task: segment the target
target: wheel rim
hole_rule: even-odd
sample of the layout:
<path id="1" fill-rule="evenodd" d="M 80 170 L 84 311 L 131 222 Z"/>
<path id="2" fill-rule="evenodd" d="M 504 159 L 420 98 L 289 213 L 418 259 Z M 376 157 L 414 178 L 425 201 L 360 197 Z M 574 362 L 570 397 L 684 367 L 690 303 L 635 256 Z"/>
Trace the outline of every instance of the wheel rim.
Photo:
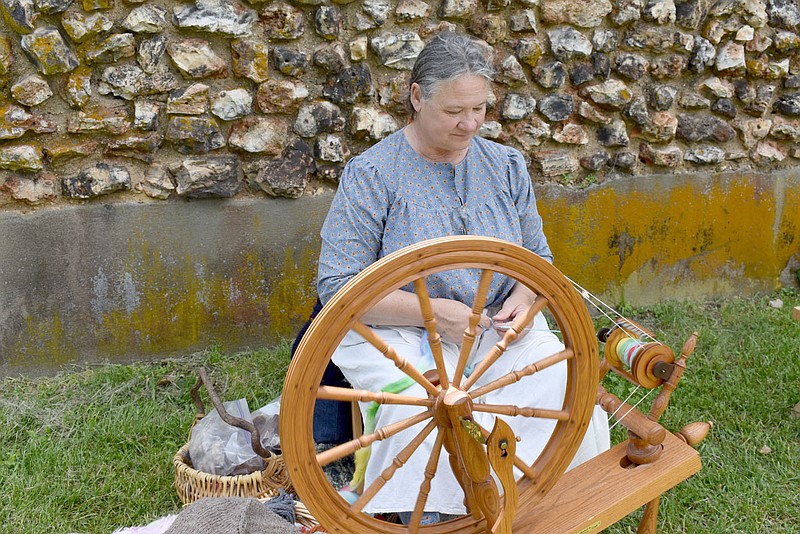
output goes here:
<path id="1" fill-rule="evenodd" d="M 331 532 L 409 532 L 409 527 L 385 522 L 353 510 L 329 483 L 319 463 L 313 439 L 313 412 L 323 371 L 345 334 L 358 323 L 360 317 L 393 290 L 437 272 L 456 269 L 473 268 L 508 276 L 526 285 L 540 296 L 561 331 L 566 351 L 572 354 L 567 359 L 567 387 L 563 408 L 568 414 L 567 420 L 559 420 L 544 450 L 525 472 L 526 476 L 519 481 L 519 513 L 539 501 L 564 472 L 579 446 L 588 425 L 596 391 L 597 371 L 597 347 L 591 322 L 582 300 L 570 283 L 557 269 L 531 252 L 517 245 L 491 238 L 468 236 L 457 236 L 426 241 L 403 249 L 380 260 L 355 277 L 330 300 L 310 326 L 299 346 L 290 366 L 283 391 L 280 430 L 283 453 L 291 479 L 301 499 L 315 517 Z M 482 532 L 486 530 L 485 521 L 467 517 L 456 521 L 421 527 L 427 533 L 459 532 Z"/>

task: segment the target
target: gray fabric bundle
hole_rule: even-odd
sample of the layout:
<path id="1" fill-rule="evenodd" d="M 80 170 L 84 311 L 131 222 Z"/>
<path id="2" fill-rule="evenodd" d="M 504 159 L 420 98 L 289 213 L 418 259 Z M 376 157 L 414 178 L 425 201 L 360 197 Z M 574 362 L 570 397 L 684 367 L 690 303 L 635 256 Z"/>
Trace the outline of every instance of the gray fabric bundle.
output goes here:
<path id="1" fill-rule="evenodd" d="M 299 529 L 286 521 L 268 508 L 265 504 L 253 498 L 232 497 L 228 498 L 209 497 L 201 499 L 193 503 L 178 514 L 172 525 L 164 534 L 270 534 L 298 533 Z"/>
<path id="2" fill-rule="evenodd" d="M 288 493 L 282 488 L 279 491 L 279 495 L 270 499 L 265 501 L 265 505 L 269 510 L 278 515 L 291 524 L 296 523 L 296 515 L 293 495 Z"/>

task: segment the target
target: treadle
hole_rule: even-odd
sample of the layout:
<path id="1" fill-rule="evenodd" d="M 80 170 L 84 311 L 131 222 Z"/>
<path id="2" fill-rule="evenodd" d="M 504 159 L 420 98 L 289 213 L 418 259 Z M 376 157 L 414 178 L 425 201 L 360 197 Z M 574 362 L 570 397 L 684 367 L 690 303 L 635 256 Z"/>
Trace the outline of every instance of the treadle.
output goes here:
<path id="1" fill-rule="evenodd" d="M 590 534 L 599 532 L 665 492 L 699 471 L 701 464 L 698 452 L 679 438 L 668 432 L 663 443 L 664 451 L 659 459 L 650 464 L 626 468 L 621 466 L 627 463 L 626 452 L 627 442 L 622 443 L 565 474 L 539 503 L 529 509 L 522 505 L 513 523 L 513 532 L 526 533 L 571 533 Z"/>

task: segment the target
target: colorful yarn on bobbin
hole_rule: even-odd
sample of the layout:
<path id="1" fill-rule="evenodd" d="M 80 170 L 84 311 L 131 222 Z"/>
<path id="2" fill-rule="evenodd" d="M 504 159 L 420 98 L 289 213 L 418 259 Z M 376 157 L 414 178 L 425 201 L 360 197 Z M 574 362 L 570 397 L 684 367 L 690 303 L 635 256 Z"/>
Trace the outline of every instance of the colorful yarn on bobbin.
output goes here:
<path id="1" fill-rule="evenodd" d="M 616 346 L 617 354 L 619 358 L 629 369 L 633 369 L 635 360 L 643 351 L 647 343 L 631 338 L 626 338 L 619 341 Z"/>
<path id="2" fill-rule="evenodd" d="M 633 382 L 646 388 L 654 388 L 660 385 L 669 375 L 672 369 L 671 365 L 674 361 L 674 355 L 669 347 L 655 341 L 648 341 L 637 336 L 644 333 L 643 338 L 653 338 L 648 333 L 632 324 L 625 324 L 624 327 L 618 323 L 605 337 L 605 358 L 615 371 Z"/>

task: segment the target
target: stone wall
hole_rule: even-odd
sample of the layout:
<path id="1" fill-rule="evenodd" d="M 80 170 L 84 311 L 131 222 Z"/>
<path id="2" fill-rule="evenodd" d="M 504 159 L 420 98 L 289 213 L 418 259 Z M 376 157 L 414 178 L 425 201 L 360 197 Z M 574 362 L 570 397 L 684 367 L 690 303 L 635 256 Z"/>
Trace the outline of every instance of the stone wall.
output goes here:
<path id="1" fill-rule="evenodd" d="M 800 134 L 800 35 L 800 12 L 794 0 L 464 0 L 341 0 L 243 1 L 237 0 L 154 1 L 122 0 L 1 0 L 4 22 L 0 39 L 0 190 L 0 205 L 8 207 L 81 201 L 103 195 L 194 198 L 257 195 L 296 197 L 335 182 L 345 160 L 404 124 L 403 102 L 408 70 L 427 37 L 443 27 L 472 33 L 494 46 L 498 74 L 483 135 L 520 147 L 529 157 L 535 178 L 582 186 L 622 173 L 704 172 L 794 166 Z"/>

